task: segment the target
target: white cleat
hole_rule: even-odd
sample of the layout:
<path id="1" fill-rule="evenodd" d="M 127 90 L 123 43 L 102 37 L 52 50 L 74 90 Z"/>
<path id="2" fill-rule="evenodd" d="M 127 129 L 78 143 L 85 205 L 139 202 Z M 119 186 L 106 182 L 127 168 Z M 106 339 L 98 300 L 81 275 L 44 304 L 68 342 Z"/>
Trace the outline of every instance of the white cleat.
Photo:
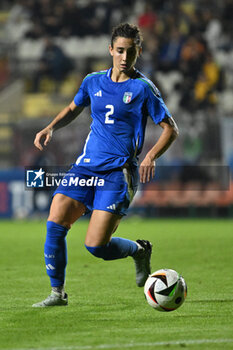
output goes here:
<path id="1" fill-rule="evenodd" d="M 40 302 L 33 304 L 32 307 L 39 308 L 54 306 L 64 306 L 68 305 L 68 296 L 66 293 L 60 294 L 62 293 L 57 293 L 53 291 L 52 290 L 51 295 L 50 295 L 44 300 Z"/>
<path id="2" fill-rule="evenodd" d="M 136 242 L 138 245 L 138 250 L 134 256 L 133 257 L 135 263 L 136 273 L 136 283 L 138 287 L 143 287 L 147 279 L 151 272 L 150 262 L 152 250 L 152 245 L 149 241 L 145 240 L 137 240 Z"/>

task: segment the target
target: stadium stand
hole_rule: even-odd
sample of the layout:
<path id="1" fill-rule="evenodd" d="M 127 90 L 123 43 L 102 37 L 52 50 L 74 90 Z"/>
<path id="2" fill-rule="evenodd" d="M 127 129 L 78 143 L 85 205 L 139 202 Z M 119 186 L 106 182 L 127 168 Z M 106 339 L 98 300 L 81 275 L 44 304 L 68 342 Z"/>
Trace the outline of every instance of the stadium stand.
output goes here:
<path id="1" fill-rule="evenodd" d="M 59 111 L 64 104 L 71 100 L 86 73 L 108 67 L 112 60 L 106 58 L 111 27 L 120 22 L 127 21 L 139 24 L 144 35 L 143 54 L 138 63 L 138 67 L 157 84 L 163 95 L 170 110 L 174 114 L 180 129 L 180 137 L 171 149 L 158 161 L 158 165 L 228 165 L 232 176 L 233 170 L 233 124 L 232 120 L 233 106 L 232 92 L 233 84 L 233 47 L 232 36 L 233 24 L 231 16 L 233 8 L 232 0 L 177 0 L 137 1 L 109 0 L 66 0 L 58 2 L 54 0 L 2 0 L 0 6 L 0 102 L 7 96 L 6 91 L 18 81 L 23 85 L 23 89 L 15 91 L 14 97 L 10 94 L 4 104 L 9 107 L 0 111 L 1 131 L 0 135 L 1 153 L 0 168 L 25 166 L 25 159 L 32 159 L 35 155 L 27 135 L 31 134 Z M 232 184 L 228 190 L 211 189 L 212 183 L 207 184 L 203 189 L 200 184 L 186 183 L 184 187 L 180 181 L 175 191 L 173 182 L 168 181 L 166 185 L 152 183 L 135 201 L 134 206 L 175 207 L 223 207 L 228 208 L 233 205 Z M 59 66 L 64 68 L 65 61 L 70 64 L 62 76 L 51 75 L 46 69 L 41 77 L 41 64 L 48 39 L 55 46 L 57 56 L 63 57 Z M 87 112 L 81 122 L 81 126 L 74 125 L 61 135 L 57 134 L 57 143 L 62 138 L 73 139 L 79 151 L 83 145 L 77 142 L 77 134 L 83 142 L 85 137 L 81 132 L 81 128 L 87 132 L 89 119 Z M 56 155 L 56 142 L 49 150 L 55 153 L 55 162 L 65 163 L 74 161 L 72 151 L 69 147 Z M 143 156 L 154 141 L 158 131 L 152 128 L 150 120 Z M 12 99 L 20 101 L 17 111 L 11 111 Z M 18 146 L 13 157 L 11 145 L 15 142 Z M 27 127 L 21 129 L 19 121 L 27 122 Z M 19 130 L 22 136 L 20 145 L 17 134 Z M 165 191 L 158 187 L 165 186 Z"/>

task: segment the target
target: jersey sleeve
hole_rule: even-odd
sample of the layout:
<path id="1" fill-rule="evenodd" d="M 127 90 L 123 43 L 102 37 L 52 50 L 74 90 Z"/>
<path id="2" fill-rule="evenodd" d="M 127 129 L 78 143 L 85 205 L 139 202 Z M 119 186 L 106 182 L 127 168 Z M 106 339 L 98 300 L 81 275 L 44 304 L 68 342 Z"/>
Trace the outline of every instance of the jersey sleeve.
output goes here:
<path id="1" fill-rule="evenodd" d="M 89 79 L 85 78 L 82 83 L 77 93 L 74 98 L 74 102 L 76 105 L 77 106 L 82 106 L 86 107 L 86 106 L 90 105 L 90 99 L 88 91 L 88 87 L 87 84 L 88 80 Z"/>
<path id="2" fill-rule="evenodd" d="M 171 115 L 160 94 L 159 90 L 154 86 L 148 86 L 147 89 L 147 109 L 148 113 L 152 119 L 155 123 L 156 124 L 160 123 L 165 117 L 171 117 Z"/>

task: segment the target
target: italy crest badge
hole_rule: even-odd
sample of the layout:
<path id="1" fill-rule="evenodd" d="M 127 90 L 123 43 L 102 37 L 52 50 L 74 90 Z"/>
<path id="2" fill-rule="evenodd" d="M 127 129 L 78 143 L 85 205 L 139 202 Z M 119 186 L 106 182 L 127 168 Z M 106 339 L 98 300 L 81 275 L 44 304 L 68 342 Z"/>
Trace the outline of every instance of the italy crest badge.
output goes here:
<path id="1" fill-rule="evenodd" d="M 125 92 L 123 98 L 123 102 L 127 104 L 131 102 L 132 96 L 133 93 L 131 92 Z"/>

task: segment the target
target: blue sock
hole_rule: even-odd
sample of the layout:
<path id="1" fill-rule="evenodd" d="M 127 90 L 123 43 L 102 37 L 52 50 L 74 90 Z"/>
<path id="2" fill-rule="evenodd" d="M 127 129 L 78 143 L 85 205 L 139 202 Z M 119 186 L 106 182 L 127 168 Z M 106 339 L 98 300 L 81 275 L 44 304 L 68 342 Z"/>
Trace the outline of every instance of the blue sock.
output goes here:
<path id="1" fill-rule="evenodd" d="M 124 258 L 128 256 L 132 256 L 136 253 L 138 249 L 138 245 L 134 242 L 130 240 L 116 237 L 113 237 L 109 243 L 107 245 L 94 247 L 87 246 L 85 245 L 86 249 L 92 254 L 97 257 L 102 258 L 105 260 L 112 260 Z"/>
<path id="2" fill-rule="evenodd" d="M 66 237 L 68 229 L 51 221 L 47 221 L 47 232 L 46 241 L 44 247 L 44 251 L 45 261 L 47 273 L 50 278 L 52 288 L 53 287 L 58 287 L 64 285 L 65 277 L 65 270 L 67 262 L 67 258 Z"/>

